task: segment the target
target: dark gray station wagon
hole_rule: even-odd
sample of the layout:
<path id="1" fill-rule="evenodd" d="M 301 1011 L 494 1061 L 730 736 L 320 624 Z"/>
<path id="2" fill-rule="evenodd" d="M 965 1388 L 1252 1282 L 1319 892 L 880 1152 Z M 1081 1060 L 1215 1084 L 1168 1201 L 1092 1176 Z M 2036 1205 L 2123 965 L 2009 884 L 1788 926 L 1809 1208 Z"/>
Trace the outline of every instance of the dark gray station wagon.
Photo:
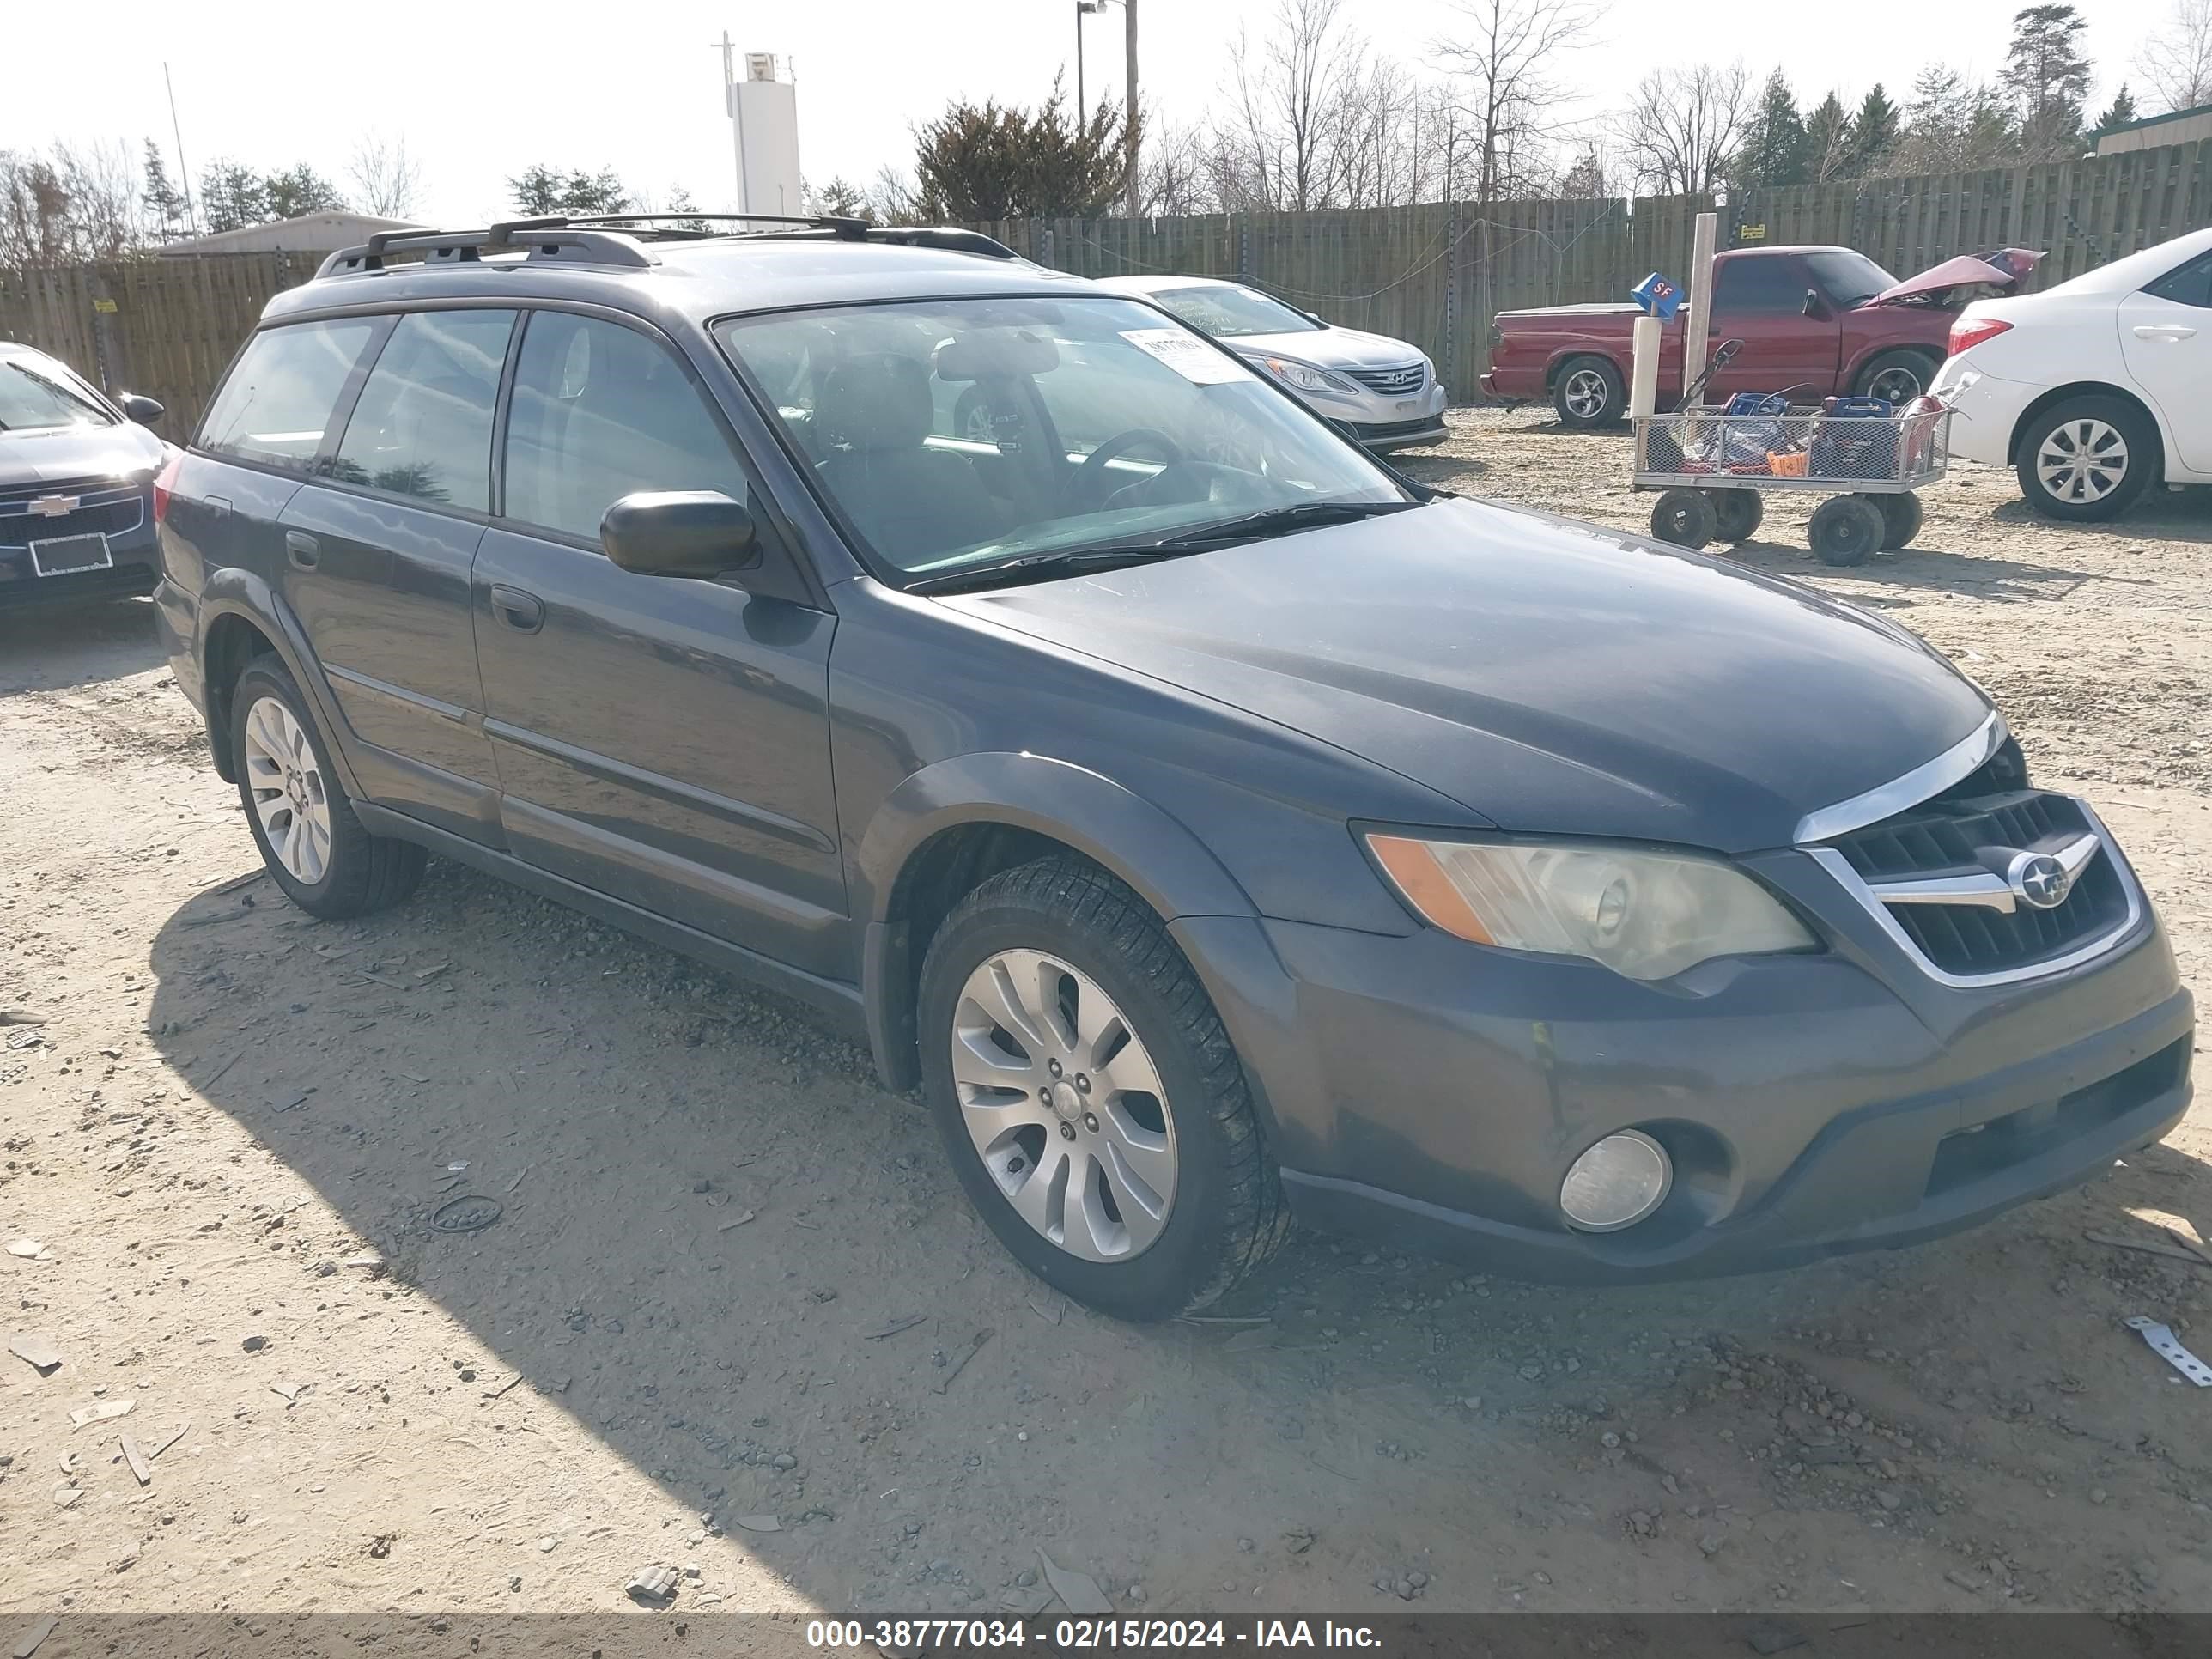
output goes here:
<path id="1" fill-rule="evenodd" d="M 405 897 L 431 851 L 483 867 L 800 997 L 866 1037 L 888 1087 L 922 1085 L 963 1188 L 1016 1257 L 1075 1297 L 1137 1318 L 1199 1305 L 1267 1255 L 1291 1216 L 1534 1276 L 1620 1280 L 1754 1269 L 1929 1237 L 2078 1182 L 2166 1132 L 2186 1107 L 2192 1016 L 2165 939 L 2120 849 L 2085 802 L 2038 788 L 1985 696 L 1907 632 L 1796 586 L 1611 532 L 1411 486 L 1223 349 L 1142 302 L 1026 264 L 980 236 L 817 222 L 738 236 L 610 221 L 382 237 L 273 301 L 158 495 L 169 647 L 276 882 L 315 915 L 353 915 Z"/>

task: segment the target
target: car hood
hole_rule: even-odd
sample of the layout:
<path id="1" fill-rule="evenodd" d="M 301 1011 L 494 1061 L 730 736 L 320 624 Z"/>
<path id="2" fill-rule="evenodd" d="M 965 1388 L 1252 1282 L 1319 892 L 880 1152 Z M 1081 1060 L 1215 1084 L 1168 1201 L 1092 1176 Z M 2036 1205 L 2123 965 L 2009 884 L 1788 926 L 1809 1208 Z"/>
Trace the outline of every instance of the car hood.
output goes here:
<path id="1" fill-rule="evenodd" d="M 1877 306 L 1907 298 L 1944 295 L 1950 289 L 1985 285 L 2007 293 L 2016 288 L 2045 256 L 2040 252 L 2008 248 L 1973 256 L 1960 256 L 1946 261 L 1895 284 L 1861 303 L 1863 307 Z"/>
<path id="2" fill-rule="evenodd" d="M 115 479 L 159 466 L 162 453 L 162 441 L 145 427 L 126 422 L 110 427 L 71 427 L 19 431 L 0 431 L 0 490 L 51 483 Z"/>
<path id="3" fill-rule="evenodd" d="M 1354 330 L 1332 326 L 1318 330 L 1274 335 L 1238 336 L 1222 342 L 1246 356 L 1279 355 L 1326 368 L 1369 369 L 1403 368 L 1424 361 L 1424 353 L 1407 342 Z"/>
<path id="4" fill-rule="evenodd" d="M 1988 717 L 1979 691 L 1910 633 L 1795 584 L 1591 526 L 1485 503 L 1446 499 L 1394 515 L 1109 572 L 943 600 L 1064 649 L 1109 659 L 1360 756 L 1438 791 L 1500 829 L 1662 841 L 1737 853 L 1790 843 L 1802 816 L 1887 782 L 1960 742 Z"/>

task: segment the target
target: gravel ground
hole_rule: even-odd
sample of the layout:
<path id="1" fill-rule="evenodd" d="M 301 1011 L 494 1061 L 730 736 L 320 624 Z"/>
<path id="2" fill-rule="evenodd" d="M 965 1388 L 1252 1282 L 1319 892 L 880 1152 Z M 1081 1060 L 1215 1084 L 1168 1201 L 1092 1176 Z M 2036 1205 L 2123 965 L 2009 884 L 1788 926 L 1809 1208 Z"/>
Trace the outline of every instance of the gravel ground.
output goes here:
<path id="1" fill-rule="evenodd" d="M 2212 1611 L 2212 1392 L 2186 1388 L 2118 1321 L 2148 1312 L 2208 1352 L 2209 1268 L 2084 1238 L 2212 1233 L 2207 1113 L 2091 1187 L 1917 1250 L 1711 1285 L 1563 1293 L 1304 1237 L 1212 1322 L 1127 1328 L 1065 1305 L 1013 1267 L 962 1204 L 916 1105 L 880 1092 L 861 1054 L 736 983 L 447 865 L 403 909 L 358 924 L 315 924 L 255 879 L 252 848 L 138 607 L 0 625 L 0 1239 L 43 1246 L 0 1256 L 1 1332 L 52 1343 L 58 1370 L 0 1354 L 0 1611 L 625 1611 L 640 1567 L 674 1568 L 676 1611 L 1038 1607 L 1038 1547 L 1146 1612 L 1567 1609 Z M 2058 528 L 2027 517 L 2003 475 L 1965 469 L 1935 492 L 1917 549 L 1840 575 L 1812 562 L 1786 504 L 1740 557 L 1887 611 L 1960 659 L 2005 704 L 2042 779 L 2087 788 L 2133 853 L 2200 988 L 2212 947 L 2206 501 L 2165 496 L 2114 527 Z M 1455 417 L 1453 441 L 1410 467 L 1450 487 L 1639 527 L 1620 437 L 1570 435 L 1523 410 Z M 501 1206 L 481 1231 L 434 1231 L 438 1206 L 473 1194 Z"/>

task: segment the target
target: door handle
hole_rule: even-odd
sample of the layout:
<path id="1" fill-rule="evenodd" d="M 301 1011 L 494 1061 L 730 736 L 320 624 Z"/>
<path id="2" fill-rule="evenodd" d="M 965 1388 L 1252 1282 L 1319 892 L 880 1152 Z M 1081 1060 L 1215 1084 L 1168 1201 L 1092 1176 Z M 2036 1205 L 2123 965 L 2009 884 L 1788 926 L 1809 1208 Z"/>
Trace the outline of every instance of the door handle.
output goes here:
<path id="1" fill-rule="evenodd" d="M 533 634 L 542 627 L 545 612 L 544 602 L 536 596 L 519 588 L 502 584 L 493 584 L 489 590 L 490 605 L 503 623 L 519 631 Z"/>
<path id="2" fill-rule="evenodd" d="M 295 568 L 303 570 L 310 570 L 315 568 L 319 561 L 319 552 L 318 543 L 313 536 L 295 530 L 286 532 L 284 539 L 287 559 Z"/>
<path id="3" fill-rule="evenodd" d="M 2194 337 L 2197 331 L 2194 327 L 2175 324 L 2164 325 L 2142 325 L 2135 326 L 2133 331 L 2139 339 L 2172 343 Z"/>

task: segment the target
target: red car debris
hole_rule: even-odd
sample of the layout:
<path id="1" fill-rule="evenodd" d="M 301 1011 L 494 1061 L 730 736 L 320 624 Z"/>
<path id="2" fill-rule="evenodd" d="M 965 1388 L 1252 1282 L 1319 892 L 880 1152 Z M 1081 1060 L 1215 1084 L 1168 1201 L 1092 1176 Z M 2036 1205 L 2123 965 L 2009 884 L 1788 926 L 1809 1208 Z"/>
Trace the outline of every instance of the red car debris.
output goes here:
<path id="1" fill-rule="evenodd" d="M 1903 283 L 1856 250 L 1830 246 L 1734 249 L 1717 256 L 1711 340 L 1741 339 L 1743 349 L 1710 379 L 1702 396 L 1717 403 L 1739 392 L 1787 392 L 1796 403 L 1835 395 L 1868 395 L 1902 404 L 1926 392 L 1943 356 L 1951 319 L 1967 301 L 2013 289 L 2033 270 L 2042 254 L 2016 248 L 1950 259 Z M 1634 305 L 1624 301 L 1501 312 L 1492 325 L 1492 368 L 1479 382 L 1486 394 L 1507 398 L 1551 398 L 1562 424 L 1583 429 L 1614 423 L 1626 417 Z M 1680 388 L 1686 310 L 1662 325 L 1659 408 L 1672 408 Z"/>

